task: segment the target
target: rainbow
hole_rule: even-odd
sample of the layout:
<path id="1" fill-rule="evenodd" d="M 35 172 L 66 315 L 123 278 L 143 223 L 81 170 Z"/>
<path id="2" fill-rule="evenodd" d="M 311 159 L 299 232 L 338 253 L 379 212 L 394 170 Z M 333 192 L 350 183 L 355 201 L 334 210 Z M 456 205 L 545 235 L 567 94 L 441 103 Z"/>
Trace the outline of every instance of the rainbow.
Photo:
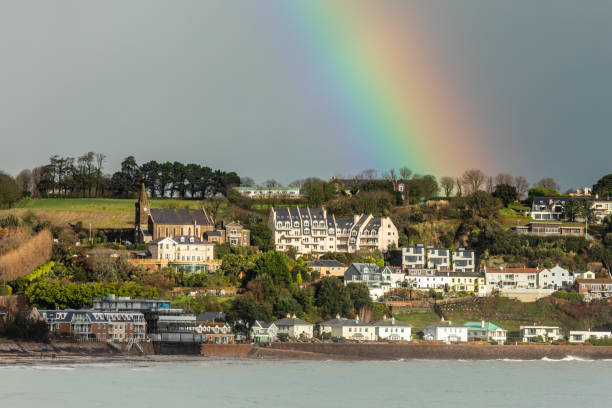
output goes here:
<path id="1" fill-rule="evenodd" d="M 329 114 L 338 115 L 341 123 L 337 141 L 344 146 L 348 145 L 370 160 L 370 165 L 382 170 L 405 165 L 422 174 L 457 175 L 467 168 L 488 168 L 489 155 L 483 154 L 480 141 L 484 134 L 471 123 L 459 90 L 453 86 L 427 40 L 426 33 L 413 16 L 406 22 L 406 13 L 402 13 L 404 21 L 399 21 L 391 7 L 377 7 L 377 1 L 310 0 L 282 2 L 298 34 L 300 42 L 308 52 L 309 69 L 320 70 L 327 94 L 318 96 L 331 99 L 337 110 Z"/>

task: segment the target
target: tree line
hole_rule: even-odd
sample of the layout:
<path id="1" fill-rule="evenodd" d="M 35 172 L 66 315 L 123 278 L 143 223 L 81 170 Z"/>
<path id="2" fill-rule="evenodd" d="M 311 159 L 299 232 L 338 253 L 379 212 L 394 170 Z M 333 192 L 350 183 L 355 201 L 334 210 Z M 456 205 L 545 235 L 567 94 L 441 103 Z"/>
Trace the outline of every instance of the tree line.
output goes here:
<path id="1" fill-rule="evenodd" d="M 219 194 L 226 195 L 229 187 L 240 184 L 240 179 L 235 172 L 227 172 L 192 163 L 186 164 L 177 161 L 160 163 L 156 161 L 149 161 L 139 165 L 133 156 L 128 156 L 122 161 L 120 169 L 111 175 L 104 173 L 105 154 L 90 152 L 76 158 L 68 157 L 52 156 L 47 164 L 31 170 L 23 170 L 14 181 L 23 193 L 27 191 L 37 197 L 78 197 L 82 198 L 105 197 L 132 197 L 138 194 L 141 182 L 145 183 L 148 193 L 153 197 L 201 198 L 214 196 Z"/>

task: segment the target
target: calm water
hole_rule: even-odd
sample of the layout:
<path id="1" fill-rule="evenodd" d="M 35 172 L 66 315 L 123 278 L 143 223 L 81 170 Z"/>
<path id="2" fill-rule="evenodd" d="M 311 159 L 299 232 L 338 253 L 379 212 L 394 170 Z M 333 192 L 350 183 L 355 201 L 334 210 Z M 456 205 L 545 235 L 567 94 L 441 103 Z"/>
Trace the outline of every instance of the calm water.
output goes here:
<path id="1" fill-rule="evenodd" d="M 310 362 L 228 361 L 177 363 L 100 364 L 65 366 L 0 367 L 0 407 L 66 407 L 170 407 L 289 407 L 294 408 L 311 407 L 445 407 L 449 406 L 474 407 L 551 407 L 600 406 L 609 400 L 612 377 L 612 361 L 411 361 L 390 362 Z"/>

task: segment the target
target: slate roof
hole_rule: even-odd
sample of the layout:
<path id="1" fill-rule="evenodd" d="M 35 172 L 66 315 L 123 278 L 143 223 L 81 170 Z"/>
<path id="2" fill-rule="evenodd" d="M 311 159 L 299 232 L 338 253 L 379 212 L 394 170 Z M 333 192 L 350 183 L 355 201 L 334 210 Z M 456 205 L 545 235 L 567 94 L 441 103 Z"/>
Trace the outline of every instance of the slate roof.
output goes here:
<path id="1" fill-rule="evenodd" d="M 466 326 L 450 321 L 443 320 L 445 321 L 440 321 L 429 325 L 424 328 L 446 327 L 457 327 L 461 328 Z"/>
<path id="2" fill-rule="evenodd" d="M 197 316 L 196 321 L 199 322 L 209 322 L 214 320 L 217 321 L 225 321 L 226 317 L 225 313 L 221 312 L 203 312 Z"/>
<path id="3" fill-rule="evenodd" d="M 364 326 L 371 327 L 371 325 L 355 319 L 340 318 L 336 318 L 320 323 L 320 325 L 325 326 L 359 326 L 363 327 Z"/>
<path id="4" fill-rule="evenodd" d="M 398 321 L 393 319 L 389 319 L 385 320 L 382 320 L 375 322 L 372 324 L 373 326 L 394 327 L 412 327 L 412 326 Z"/>
<path id="5" fill-rule="evenodd" d="M 275 321 L 274 324 L 277 326 L 284 325 L 282 326 L 303 325 L 307 325 L 312 326 L 312 324 L 298 318 L 286 318 Z"/>
<path id="6" fill-rule="evenodd" d="M 156 244 L 166 239 L 169 239 L 173 241 L 178 244 L 189 244 L 210 245 L 214 245 L 214 244 L 204 241 L 198 237 L 192 236 L 178 236 L 176 237 L 161 237 L 157 239 L 150 242 L 149 244 Z"/>
<path id="7" fill-rule="evenodd" d="M 307 263 L 313 267 L 346 267 L 346 265 L 338 261 L 334 260 L 313 260 L 315 261 L 310 261 Z"/>
<path id="8" fill-rule="evenodd" d="M 213 220 L 206 214 L 204 210 L 180 209 L 151 209 L 150 211 L 151 217 L 155 223 L 163 225 L 214 225 Z"/>

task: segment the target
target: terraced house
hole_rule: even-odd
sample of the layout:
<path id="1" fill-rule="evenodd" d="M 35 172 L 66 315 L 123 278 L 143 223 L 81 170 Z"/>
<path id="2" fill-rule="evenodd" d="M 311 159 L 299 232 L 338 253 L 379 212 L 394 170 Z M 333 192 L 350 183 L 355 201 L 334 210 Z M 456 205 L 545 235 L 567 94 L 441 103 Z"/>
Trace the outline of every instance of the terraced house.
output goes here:
<path id="1" fill-rule="evenodd" d="M 140 341 L 145 341 L 146 322 L 143 314 L 138 312 L 102 312 L 83 310 L 75 310 L 67 309 L 65 310 L 43 310 L 39 311 L 42 318 L 49 326 L 50 332 L 54 333 L 61 336 L 71 337 L 80 341 L 105 341 L 109 340 L 117 342 Z"/>
<path id="2" fill-rule="evenodd" d="M 375 217 L 363 214 L 350 217 L 337 217 L 328 213 L 325 208 L 306 208 L 271 208 L 268 224 L 273 233 L 276 250 L 285 252 L 294 247 L 299 254 L 322 254 L 326 252 L 336 252 L 353 253 L 360 249 L 375 249 L 385 252 L 392 246 L 398 246 L 398 234 L 397 229 L 389 217 Z"/>

